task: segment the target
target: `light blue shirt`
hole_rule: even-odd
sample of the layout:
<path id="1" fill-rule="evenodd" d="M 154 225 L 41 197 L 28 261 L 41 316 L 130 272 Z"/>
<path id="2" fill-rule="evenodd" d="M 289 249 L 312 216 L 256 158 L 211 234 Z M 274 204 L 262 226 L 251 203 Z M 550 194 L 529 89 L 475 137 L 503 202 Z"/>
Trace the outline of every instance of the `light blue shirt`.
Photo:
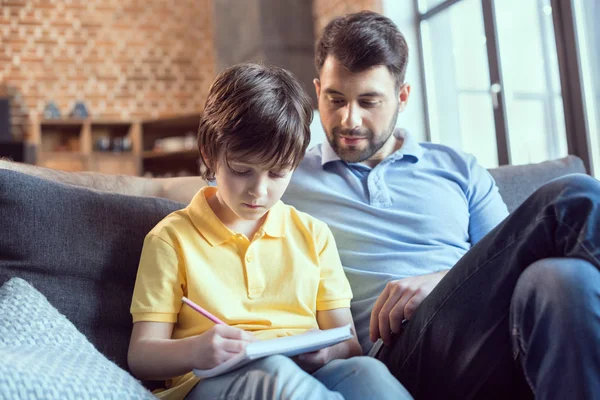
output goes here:
<path id="1" fill-rule="evenodd" d="M 370 311 L 388 281 L 450 269 L 466 251 L 508 215 L 507 209 L 490 174 L 472 156 L 442 145 L 416 142 L 405 131 L 397 130 L 394 135 L 404 137 L 403 147 L 372 168 L 359 163 L 346 163 L 339 158 L 327 142 L 310 149 L 295 173 L 283 198 L 284 202 L 312 215 L 327 223 L 333 232 L 343 264 L 354 294 L 351 306 L 359 340 L 365 353 L 373 346 L 369 338 Z"/>

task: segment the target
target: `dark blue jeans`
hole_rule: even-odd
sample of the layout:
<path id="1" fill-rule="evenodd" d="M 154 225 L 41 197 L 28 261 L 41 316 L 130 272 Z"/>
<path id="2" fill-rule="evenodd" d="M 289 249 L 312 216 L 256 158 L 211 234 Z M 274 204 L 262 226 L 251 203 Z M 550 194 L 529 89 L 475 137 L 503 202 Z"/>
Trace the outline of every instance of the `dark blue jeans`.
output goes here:
<path id="1" fill-rule="evenodd" d="M 392 346 L 383 348 L 378 356 L 416 399 L 523 399 L 536 397 L 542 399 L 585 399 L 600 398 L 600 183 L 591 177 L 576 174 L 554 180 L 538 190 L 515 211 L 464 255 L 418 308 L 412 320 L 405 324 L 403 332 L 395 337 Z"/>

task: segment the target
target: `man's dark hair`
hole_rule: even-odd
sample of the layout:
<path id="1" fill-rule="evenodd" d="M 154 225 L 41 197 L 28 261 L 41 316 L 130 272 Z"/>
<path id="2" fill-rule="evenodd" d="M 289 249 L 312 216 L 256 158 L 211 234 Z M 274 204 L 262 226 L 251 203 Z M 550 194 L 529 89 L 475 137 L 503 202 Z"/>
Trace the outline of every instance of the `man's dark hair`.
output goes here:
<path id="1" fill-rule="evenodd" d="M 201 174 L 203 178 L 209 180 L 214 179 L 216 165 L 220 156 L 224 156 L 226 162 L 249 158 L 268 169 L 273 168 L 296 167 L 303 157 L 310 140 L 310 125 L 313 115 L 311 100 L 295 77 L 289 72 L 279 67 L 245 63 L 227 68 L 217 76 L 209 91 L 204 110 L 201 117 L 197 140 L 201 159 L 205 167 Z"/>
<path id="2" fill-rule="evenodd" d="M 397 88 L 404 82 L 408 60 L 408 46 L 406 40 L 395 24 L 388 18 L 372 11 L 363 11 L 338 17 L 328 23 L 316 45 L 315 64 L 319 74 L 326 59 L 330 55 L 334 57 L 346 68 L 352 72 L 361 72 L 371 67 L 379 65 L 386 66 L 396 81 Z"/>

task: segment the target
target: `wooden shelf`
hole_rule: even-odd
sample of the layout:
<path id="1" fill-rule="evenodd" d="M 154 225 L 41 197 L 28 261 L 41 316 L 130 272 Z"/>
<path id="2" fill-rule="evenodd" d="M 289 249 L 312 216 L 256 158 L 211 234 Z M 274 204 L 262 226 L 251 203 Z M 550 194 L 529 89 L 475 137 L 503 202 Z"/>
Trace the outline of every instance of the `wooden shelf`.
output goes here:
<path id="1" fill-rule="evenodd" d="M 84 157 L 84 154 L 82 152 L 70 151 L 40 151 L 38 154 L 39 157 L 46 158 L 73 158 Z"/>
<path id="2" fill-rule="evenodd" d="M 185 128 L 196 127 L 193 129 L 197 130 L 200 120 L 200 113 L 195 114 L 180 115 L 160 117 L 162 118 L 142 120 L 142 126 L 144 129 L 159 128 L 163 129 L 166 128 L 179 128 L 183 127 Z"/>
<path id="3" fill-rule="evenodd" d="M 160 151 L 144 151 L 142 155 L 144 159 L 158 159 L 174 157 L 192 157 L 197 158 L 199 157 L 198 150 L 185 150 L 181 151 L 166 152 Z"/>
<path id="4" fill-rule="evenodd" d="M 81 127 L 87 121 L 84 119 L 44 119 L 40 121 L 41 126 L 64 127 Z"/>
<path id="5" fill-rule="evenodd" d="M 92 171 L 136 175 L 150 174 L 159 176 L 176 175 L 180 173 L 197 174 L 198 153 L 197 149 L 172 152 L 154 151 L 155 142 L 162 138 L 195 134 L 200 120 L 200 113 L 141 120 L 137 119 L 127 120 L 95 118 L 77 119 L 73 118 L 53 119 L 37 119 L 32 116 L 32 140 L 36 148 L 36 157 L 39 165 L 47 167 L 72 171 Z M 120 151 L 113 151 L 116 146 Z"/>

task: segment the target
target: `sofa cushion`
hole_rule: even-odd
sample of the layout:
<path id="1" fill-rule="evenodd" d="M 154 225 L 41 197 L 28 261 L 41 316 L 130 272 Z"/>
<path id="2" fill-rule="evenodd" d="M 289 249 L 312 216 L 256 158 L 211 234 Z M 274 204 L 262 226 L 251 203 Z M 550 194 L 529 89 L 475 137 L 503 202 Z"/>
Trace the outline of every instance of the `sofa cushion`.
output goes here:
<path id="1" fill-rule="evenodd" d="M 93 343 L 99 351 L 123 368 L 127 368 L 126 357 L 132 322 L 129 310 L 136 273 L 144 237 L 164 216 L 185 205 L 163 199 L 117 195 L 54 182 L 12 171 L 0 170 L 0 285 L 12 277 L 21 277 L 33 285 Z"/>
<path id="2" fill-rule="evenodd" d="M 581 159 L 575 156 L 568 156 L 563 158 L 535 164 L 512 166 L 503 166 L 489 170 L 498 185 L 500 193 L 508 208 L 510 213 L 516 208 L 537 189 L 545 183 L 551 180 L 564 175 L 574 173 L 586 173 L 584 165 Z"/>
<path id="3" fill-rule="evenodd" d="M 82 399 L 153 399 L 153 395 L 131 376 L 98 352 L 78 330 L 68 320 L 49 304 L 45 297 L 25 281 L 19 278 L 12 278 L 0 288 L 0 369 L 0 398 L 18 400 L 45 400 L 73 398 Z"/>

